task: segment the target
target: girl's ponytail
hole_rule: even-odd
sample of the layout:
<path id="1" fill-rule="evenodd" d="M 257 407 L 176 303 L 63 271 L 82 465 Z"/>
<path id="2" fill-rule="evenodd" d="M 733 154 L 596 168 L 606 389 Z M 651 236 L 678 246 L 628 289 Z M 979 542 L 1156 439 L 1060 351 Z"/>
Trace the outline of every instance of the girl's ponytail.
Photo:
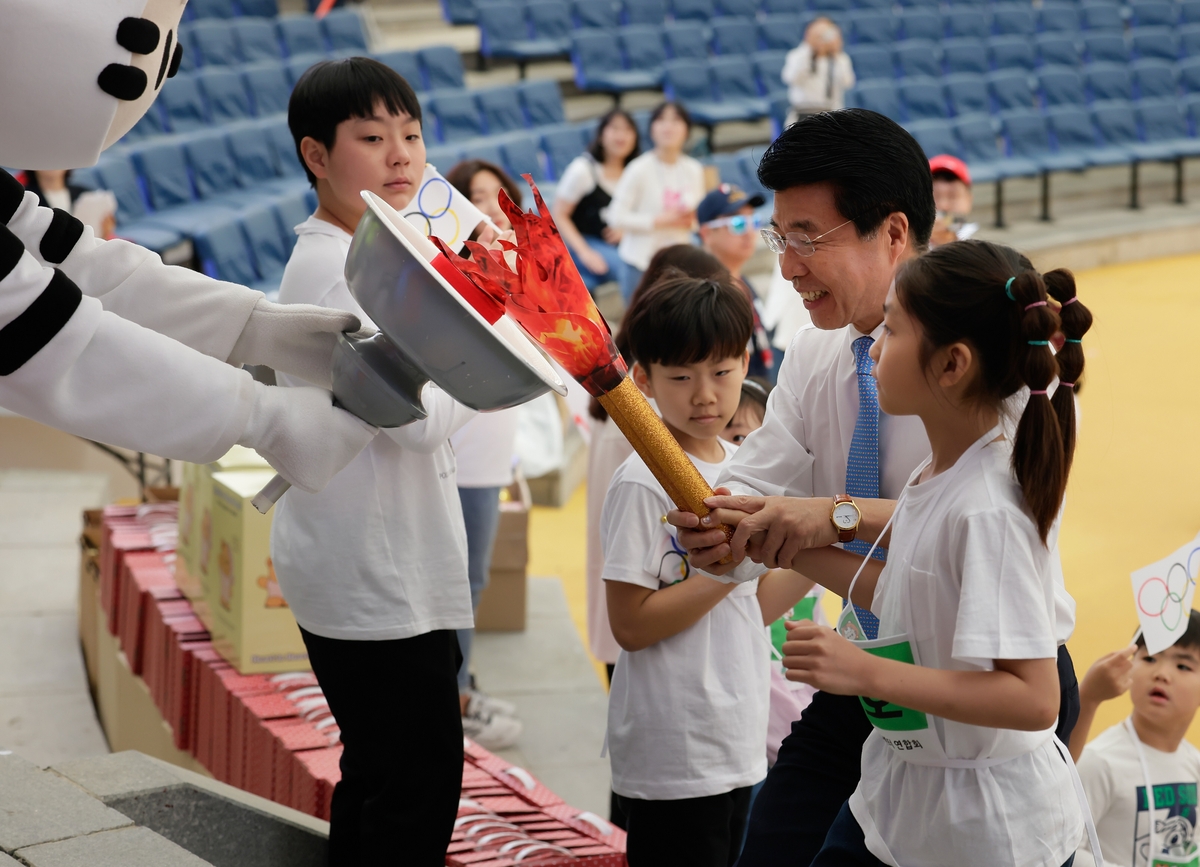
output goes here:
<path id="1" fill-rule="evenodd" d="M 1020 343 L 1017 348 L 1016 360 L 1019 376 L 1030 392 L 1029 399 L 1018 423 L 1012 455 L 1012 466 L 1026 502 L 1044 542 L 1060 508 L 1067 481 L 1067 465 L 1059 416 L 1048 395 L 1048 388 L 1059 369 L 1049 341 L 1059 329 L 1059 317 L 1047 301 L 1046 285 L 1038 271 L 1026 270 L 1005 282 L 1004 291 L 1018 308 Z"/>
<path id="2" fill-rule="evenodd" d="M 1072 463 L 1076 440 L 1076 421 L 1074 396 L 1077 392 L 1084 367 L 1084 355 L 1081 344 L 1082 339 L 1092 325 L 1093 319 L 1091 312 L 1078 301 L 1073 273 L 1065 269 L 1056 269 L 1045 274 L 1043 278 L 1049 295 L 1061 305 L 1059 316 L 1061 323 L 1060 329 L 1066 339 L 1056 357 L 1059 371 L 1059 386 L 1052 398 L 1052 404 L 1057 414 L 1063 439 L 1065 460 L 1068 471 Z"/>

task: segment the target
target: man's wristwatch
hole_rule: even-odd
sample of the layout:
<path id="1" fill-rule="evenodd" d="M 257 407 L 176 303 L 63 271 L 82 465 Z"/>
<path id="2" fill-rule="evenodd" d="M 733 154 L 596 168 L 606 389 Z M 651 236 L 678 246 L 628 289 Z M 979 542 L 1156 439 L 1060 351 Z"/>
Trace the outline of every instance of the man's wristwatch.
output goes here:
<path id="1" fill-rule="evenodd" d="M 838 534 L 838 540 L 843 543 L 850 542 L 856 538 L 861 520 L 861 511 L 850 496 L 845 494 L 835 496 L 830 518 Z"/>

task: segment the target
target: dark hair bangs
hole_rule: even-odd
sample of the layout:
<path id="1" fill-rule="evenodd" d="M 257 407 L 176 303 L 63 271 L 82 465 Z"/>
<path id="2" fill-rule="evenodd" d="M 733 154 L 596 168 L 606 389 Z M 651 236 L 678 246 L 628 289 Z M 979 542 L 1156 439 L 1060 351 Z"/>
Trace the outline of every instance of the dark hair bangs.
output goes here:
<path id="1" fill-rule="evenodd" d="M 745 352 L 753 330 L 753 310 L 745 293 L 729 281 L 683 277 L 667 277 L 648 290 L 632 304 L 625 321 L 631 353 L 634 360 L 646 367 L 653 363 L 668 366 L 683 366 L 711 359 L 741 357 Z"/>

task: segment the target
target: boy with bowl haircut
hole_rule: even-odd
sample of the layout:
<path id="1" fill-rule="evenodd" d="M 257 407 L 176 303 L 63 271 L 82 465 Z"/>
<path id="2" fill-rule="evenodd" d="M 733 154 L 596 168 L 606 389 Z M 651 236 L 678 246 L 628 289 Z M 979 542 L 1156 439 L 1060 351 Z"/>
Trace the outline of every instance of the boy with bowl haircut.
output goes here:
<path id="1" fill-rule="evenodd" d="M 665 491 L 636 453 L 616 470 L 600 517 L 607 605 L 612 632 L 622 649 L 611 680 L 607 742 L 612 762 L 613 789 L 627 819 L 629 867 L 727 867 L 737 859 L 749 808 L 751 788 L 766 775 L 765 743 L 769 689 L 769 650 L 764 629 L 808 589 L 800 576 L 789 572 L 734 587 L 692 570 L 663 515 L 673 506 Z M 624 321 L 634 365 L 632 375 L 642 392 L 654 400 L 667 428 L 711 484 L 737 448 L 720 437 L 739 406 L 754 316 L 745 293 L 727 281 L 668 276 L 635 299 Z M 760 606 L 757 584 L 797 582 Z"/>
<path id="2" fill-rule="evenodd" d="M 331 864 L 442 865 L 452 833 L 461 784 L 463 737 L 457 675 L 461 658 L 455 630 L 473 626 L 464 524 L 456 486 L 456 464 L 448 438 L 475 414 L 430 383 L 421 393 L 427 419 L 384 431 L 318 495 L 292 489 L 278 504 L 272 531 L 272 550 L 278 581 L 301 629 L 313 669 L 342 732 L 341 780 L 333 793 L 329 849 Z M 349 291 L 343 274 L 353 232 L 366 207 L 359 190 L 370 190 L 400 211 L 416 196 L 426 169 L 420 105 L 411 87 L 391 69 L 371 59 L 357 57 L 317 64 L 300 77 L 289 103 L 289 125 L 320 206 L 296 231 L 299 236 L 281 282 L 281 303 L 308 303 L 355 312 L 366 325 L 371 322 Z"/>

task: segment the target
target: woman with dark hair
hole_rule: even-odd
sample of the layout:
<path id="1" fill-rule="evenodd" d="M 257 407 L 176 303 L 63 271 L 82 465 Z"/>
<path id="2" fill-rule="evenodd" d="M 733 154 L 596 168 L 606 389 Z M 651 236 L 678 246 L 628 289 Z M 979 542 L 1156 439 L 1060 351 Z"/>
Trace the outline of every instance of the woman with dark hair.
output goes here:
<path id="1" fill-rule="evenodd" d="M 470 159 L 457 163 L 444 177 L 495 223 L 500 232 L 510 231 L 512 227 L 507 217 L 498 205 L 498 193 L 503 188 L 515 205 L 522 206 L 523 195 L 515 180 L 501 167 L 484 160 Z"/>
<path id="2" fill-rule="evenodd" d="M 556 190 L 552 214 L 589 291 L 610 280 L 620 280 L 623 268 L 616 246 L 621 238 L 621 231 L 607 224 L 606 211 L 626 167 L 641 152 L 636 123 L 627 112 L 617 107 L 602 117 L 588 150 L 568 164 L 562 174 Z"/>
<path id="3" fill-rule="evenodd" d="M 617 250 L 626 267 L 621 292 L 627 303 L 655 252 L 671 244 L 690 244 L 696 208 L 705 194 L 704 172 L 701 163 L 683 153 L 693 122 L 683 105 L 668 101 L 659 105 L 651 115 L 649 135 L 654 148 L 630 162 L 614 194 L 608 213 L 608 224 L 624 232 Z"/>

